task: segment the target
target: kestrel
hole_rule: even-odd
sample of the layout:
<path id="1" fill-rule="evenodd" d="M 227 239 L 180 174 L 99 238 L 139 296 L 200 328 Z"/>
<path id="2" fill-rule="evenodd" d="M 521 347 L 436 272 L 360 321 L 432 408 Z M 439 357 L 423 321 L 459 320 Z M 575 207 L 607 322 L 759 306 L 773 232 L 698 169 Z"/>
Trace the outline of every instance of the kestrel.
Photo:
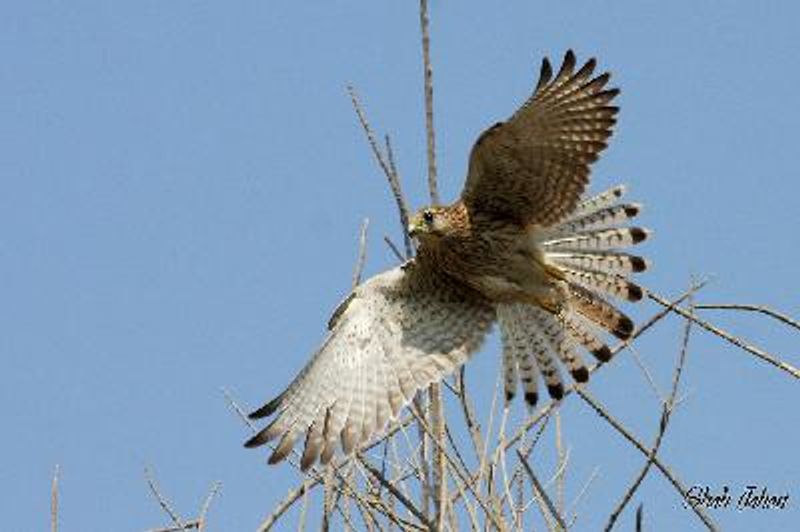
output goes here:
<path id="1" fill-rule="evenodd" d="M 538 398 L 538 382 L 542 377 L 550 396 L 558 401 L 565 393 L 559 365 L 565 366 L 576 382 L 587 382 L 589 373 L 578 348 L 583 348 L 603 363 L 612 355 L 602 338 L 605 331 L 625 341 L 635 329 L 632 321 L 605 298 L 640 301 L 644 291 L 627 277 L 648 268 L 646 259 L 619 251 L 647 239 L 649 231 L 624 225 L 641 211 L 638 205 L 619 201 L 625 190 L 620 186 L 581 201 L 589 179 L 590 165 L 606 147 L 619 108 L 609 104 L 620 91 L 606 88 L 610 74 L 592 75 L 597 61 L 591 59 L 576 71 L 575 55 L 568 51 L 555 78 L 549 61 L 544 59 L 534 93 L 508 121 L 497 123 L 481 134 L 472 150 L 464 189 L 453 205 L 425 207 L 412 217 L 409 231 L 418 244 L 416 256 L 404 264 L 372 278 L 357 287 L 333 313 L 324 343 L 284 392 L 250 415 L 252 419 L 275 416 L 270 424 L 245 443 L 252 448 L 280 437 L 269 463 L 284 460 L 299 439 L 304 440 L 301 468 L 330 461 L 339 445 L 347 455 L 381 434 L 418 392 L 452 373 L 476 352 L 495 321 L 499 323 L 502 342 L 506 402 L 511 401 L 521 381 L 526 402 L 533 407 Z"/>

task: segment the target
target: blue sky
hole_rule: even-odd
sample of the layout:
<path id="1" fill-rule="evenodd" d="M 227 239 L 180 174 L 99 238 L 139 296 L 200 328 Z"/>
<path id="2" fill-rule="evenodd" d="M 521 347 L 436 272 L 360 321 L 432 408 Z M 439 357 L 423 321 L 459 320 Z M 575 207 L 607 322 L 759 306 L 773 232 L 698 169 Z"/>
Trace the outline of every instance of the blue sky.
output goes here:
<path id="1" fill-rule="evenodd" d="M 371 218 L 367 273 L 376 273 L 394 264 L 381 236 L 399 234 L 392 198 L 365 144 L 344 87 L 355 85 L 377 132 L 390 132 L 407 194 L 414 207 L 426 201 L 418 9 L 410 2 L 332 2 L 316 6 L 299 2 L 6 2 L 0 10 L 0 325 L 0 413 L 5 435 L 0 442 L 0 476 L 7 491 L 0 499 L 0 513 L 8 530 L 41 530 L 48 524 L 50 480 L 55 463 L 62 465 L 62 530 L 137 530 L 167 524 L 144 482 L 143 467 L 152 466 L 165 492 L 186 517 L 194 513 L 214 480 L 224 484 L 211 512 L 212 530 L 252 530 L 299 478 L 290 467 L 267 467 L 265 454 L 240 448 L 248 432 L 230 412 L 219 389 L 226 386 L 246 406 L 256 406 L 281 390 L 320 341 L 329 313 L 348 289 L 361 219 Z M 642 282 L 666 296 L 682 292 L 692 275 L 714 275 L 700 301 L 761 303 L 800 316 L 796 279 L 798 211 L 797 136 L 799 68 L 795 4 L 727 2 L 434 2 L 431 8 L 440 189 L 453 200 L 461 188 L 469 147 L 482 129 L 508 116 L 531 91 L 542 55 L 558 58 L 570 47 L 582 58 L 595 55 L 622 89 L 620 122 L 611 146 L 593 172 L 594 191 L 622 181 L 647 208 L 643 220 L 657 235 L 645 250 L 656 266 Z M 791 496 L 789 510 L 767 512 L 711 511 L 724 529 L 787 529 L 800 518 L 800 462 L 796 380 L 696 330 L 683 384 L 687 393 L 664 440 L 663 457 L 688 485 L 759 485 Z M 581 506 L 579 523 L 590 530 L 602 524 L 643 459 L 574 397 L 563 406 L 564 436 L 572 452 L 567 492 L 574 495 L 596 466 L 600 475 Z M 623 354 L 593 380 L 589 389 L 647 442 L 656 434 L 659 406 L 629 353 Z M 716 322 L 799 365 L 798 336 L 762 317 L 709 313 Z M 698 527 L 668 484 L 653 471 L 637 496 L 653 529 Z M 682 323 L 672 318 L 636 347 L 662 387 L 668 387 Z M 480 411 L 486 415 L 493 381 L 500 360 L 494 338 L 469 367 Z M 631 312 L 641 319 L 656 310 L 647 302 Z"/>

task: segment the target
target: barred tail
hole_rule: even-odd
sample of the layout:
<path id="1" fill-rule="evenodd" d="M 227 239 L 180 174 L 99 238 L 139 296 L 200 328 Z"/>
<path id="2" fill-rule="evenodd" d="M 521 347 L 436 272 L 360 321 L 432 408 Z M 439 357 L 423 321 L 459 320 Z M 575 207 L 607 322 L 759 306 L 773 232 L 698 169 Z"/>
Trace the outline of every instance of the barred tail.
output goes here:
<path id="1" fill-rule="evenodd" d="M 623 340 L 629 339 L 634 330 L 633 322 L 605 298 L 610 297 L 633 302 L 643 299 L 644 290 L 629 279 L 630 275 L 645 271 L 651 266 L 644 257 L 620 251 L 647 240 L 651 234 L 649 230 L 639 227 L 628 227 L 624 225 L 641 213 L 641 205 L 634 203 L 622 203 L 625 187 L 619 186 L 582 201 L 570 215 L 557 224 L 542 231 L 538 241 L 545 254 L 545 260 L 558 270 L 567 285 L 567 309 L 579 318 L 566 324 L 576 336 L 579 342 L 593 352 L 599 348 L 594 328 L 598 327 Z M 602 359 L 606 352 L 597 357 Z"/>
<path id="2" fill-rule="evenodd" d="M 633 302 L 643 299 L 644 290 L 628 278 L 649 268 L 649 261 L 637 255 L 626 253 L 620 249 L 641 243 L 651 234 L 647 229 L 623 226 L 640 213 L 641 207 L 636 203 L 620 203 L 625 189 L 619 186 L 581 202 L 572 213 L 556 225 L 539 229 L 536 235 L 538 247 L 544 251 L 544 260 L 563 283 L 564 303 L 557 313 L 532 304 L 514 303 L 500 303 L 495 308 L 502 338 L 506 401 L 512 400 L 521 381 L 527 405 L 534 406 L 538 398 L 538 380 L 542 378 L 552 399 L 560 399 L 565 391 L 559 366 L 563 364 L 578 384 L 589 380 L 589 371 L 580 354 L 580 348 L 589 352 L 600 362 L 608 362 L 613 353 L 601 337 L 605 331 L 622 340 L 630 339 L 634 331 L 633 321 L 605 298 L 608 296 Z"/>

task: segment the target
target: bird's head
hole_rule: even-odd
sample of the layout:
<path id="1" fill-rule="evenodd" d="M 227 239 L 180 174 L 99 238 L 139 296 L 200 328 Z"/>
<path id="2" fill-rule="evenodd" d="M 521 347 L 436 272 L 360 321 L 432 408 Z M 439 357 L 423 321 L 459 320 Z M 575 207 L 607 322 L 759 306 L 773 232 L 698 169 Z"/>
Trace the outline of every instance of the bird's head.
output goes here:
<path id="1" fill-rule="evenodd" d="M 411 217 L 409 224 L 408 231 L 410 236 L 421 241 L 438 238 L 446 235 L 450 232 L 451 226 L 451 221 L 446 207 L 438 206 L 429 206 L 420 210 Z"/>

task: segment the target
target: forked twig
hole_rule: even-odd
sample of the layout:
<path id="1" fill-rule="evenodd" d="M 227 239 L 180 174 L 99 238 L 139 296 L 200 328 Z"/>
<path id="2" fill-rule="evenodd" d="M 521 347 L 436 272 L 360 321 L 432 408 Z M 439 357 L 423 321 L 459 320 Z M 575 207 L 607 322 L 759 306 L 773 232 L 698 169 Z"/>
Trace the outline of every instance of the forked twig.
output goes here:
<path id="1" fill-rule="evenodd" d="M 163 510 L 168 515 L 175 526 L 179 530 L 183 530 L 187 528 L 187 525 L 161 493 L 157 485 L 151 470 L 149 467 L 145 467 L 144 474 L 150 490 Z"/>
<path id="2" fill-rule="evenodd" d="M 389 137 L 386 136 L 387 153 L 385 157 L 379 147 L 362 105 L 353 87 L 348 85 L 347 89 L 359 121 L 366 136 L 376 161 L 382 170 L 387 180 L 396 203 L 408 258 L 410 257 L 411 245 L 408 233 L 409 211 L 400 182 L 400 177 L 395 165 Z"/>

